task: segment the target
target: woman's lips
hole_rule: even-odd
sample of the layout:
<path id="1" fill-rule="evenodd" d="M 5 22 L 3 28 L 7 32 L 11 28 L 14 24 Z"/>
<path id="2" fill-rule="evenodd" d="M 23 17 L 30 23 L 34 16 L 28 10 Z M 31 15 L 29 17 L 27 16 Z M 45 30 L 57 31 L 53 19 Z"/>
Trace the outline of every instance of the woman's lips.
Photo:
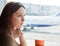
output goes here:
<path id="1" fill-rule="evenodd" d="M 20 23 L 20 25 L 23 25 L 23 23 Z"/>

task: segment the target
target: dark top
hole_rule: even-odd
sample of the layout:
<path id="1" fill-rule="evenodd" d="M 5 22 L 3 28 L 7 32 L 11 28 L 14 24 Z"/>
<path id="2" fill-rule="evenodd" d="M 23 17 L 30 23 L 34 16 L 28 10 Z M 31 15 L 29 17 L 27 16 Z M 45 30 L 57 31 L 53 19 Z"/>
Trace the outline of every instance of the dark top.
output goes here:
<path id="1" fill-rule="evenodd" d="M 18 46 L 18 43 L 17 45 L 11 34 L 4 32 L 0 32 L 0 46 Z"/>

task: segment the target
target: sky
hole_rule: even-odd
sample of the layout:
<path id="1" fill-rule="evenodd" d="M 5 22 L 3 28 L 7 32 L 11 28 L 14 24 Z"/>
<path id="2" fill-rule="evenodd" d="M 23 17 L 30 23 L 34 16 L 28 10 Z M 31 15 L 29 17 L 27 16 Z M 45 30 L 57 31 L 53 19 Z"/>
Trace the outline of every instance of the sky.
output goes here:
<path id="1" fill-rule="evenodd" d="M 26 3 L 30 3 L 43 5 L 53 5 L 60 6 L 60 0 L 6 0 L 9 1 L 13 1 Z"/>

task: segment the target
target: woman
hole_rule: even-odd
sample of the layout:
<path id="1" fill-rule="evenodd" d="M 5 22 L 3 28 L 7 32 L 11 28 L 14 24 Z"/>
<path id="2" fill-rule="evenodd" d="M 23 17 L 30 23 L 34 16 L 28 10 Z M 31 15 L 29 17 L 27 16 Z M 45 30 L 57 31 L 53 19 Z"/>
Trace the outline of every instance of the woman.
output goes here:
<path id="1" fill-rule="evenodd" d="M 2 13 L 0 17 L 0 46 L 26 46 L 26 43 L 24 39 L 23 34 L 21 30 L 22 25 L 24 21 L 25 9 L 25 8 L 21 3 L 15 2 L 9 2 L 11 3 L 7 3 L 2 12 Z M 19 38 L 20 43 L 18 44 L 15 39 L 18 38 Z"/>

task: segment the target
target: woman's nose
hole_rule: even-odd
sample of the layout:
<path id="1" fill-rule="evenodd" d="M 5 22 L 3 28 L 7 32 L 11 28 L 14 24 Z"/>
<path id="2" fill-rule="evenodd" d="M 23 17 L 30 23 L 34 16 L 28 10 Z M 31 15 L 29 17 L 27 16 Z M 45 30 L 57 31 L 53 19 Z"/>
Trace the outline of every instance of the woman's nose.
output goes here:
<path id="1" fill-rule="evenodd" d="M 22 21 L 24 21 L 24 17 L 22 17 Z"/>

